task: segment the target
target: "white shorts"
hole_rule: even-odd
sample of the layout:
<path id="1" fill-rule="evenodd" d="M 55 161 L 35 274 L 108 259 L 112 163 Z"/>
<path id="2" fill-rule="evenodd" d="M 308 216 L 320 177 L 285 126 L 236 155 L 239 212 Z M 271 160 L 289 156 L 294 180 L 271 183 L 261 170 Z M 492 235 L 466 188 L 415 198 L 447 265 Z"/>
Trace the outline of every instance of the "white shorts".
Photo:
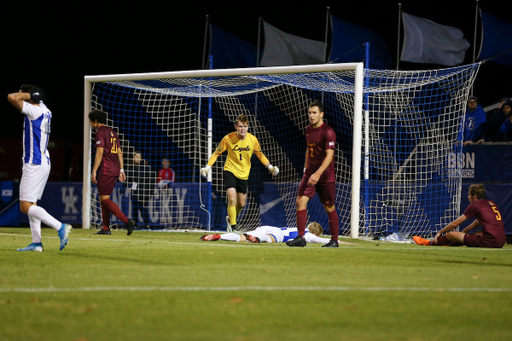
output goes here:
<path id="1" fill-rule="evenodd" d="M 33 164 L 25 163 L 23 166 L 19 192 L 20 198 L 19 196 L 20 201 L 25 201 L 29 202 L 34 203 L 41 199 L 45 186 L 49 177 L 51 166 L 50 164 L 35 165 Z"/>

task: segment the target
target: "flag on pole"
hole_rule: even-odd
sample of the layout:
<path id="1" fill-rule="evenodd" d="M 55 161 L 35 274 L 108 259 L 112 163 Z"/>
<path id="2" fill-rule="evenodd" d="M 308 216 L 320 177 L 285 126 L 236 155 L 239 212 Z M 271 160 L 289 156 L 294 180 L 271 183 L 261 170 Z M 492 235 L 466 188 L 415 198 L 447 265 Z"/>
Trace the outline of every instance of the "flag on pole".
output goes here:
<path id="1" fill-rule="evenodd" d="M 392 60 L 391 55 L 387 49 L 383 39 L 378 35 L 369 29 L 341 20 L 331 14 L 331 26 L 332 30 L 331 49 L 329 61 L 337 63 L 348 62 L 363 62 L 365 59 L 365 49 L 363 45 L 367 42 L 370 44 L 369 68 L 378 69 L 389 69 L 392 65 Z"/>
<path id="2" fill-rule="evenodd" d="M 309 39 L 289 34 L 279 30 L 268 23 L 264 22 L 265 45 L 261 62 L 261 66 L 275 66 L 324 63 L 324 56 L 326 43 Z"/>
<path id="3" fill-rule="evenodd" d="M 487 59 L 492 58 L 491 61 L 512 67 L 512 22 L 501 19 L 481 10 L 482 30 L 481 47 L 478 59 Z"/>
<path id="4" fill-rule="evenodd" d="M 430 63 L 448 66 L 454 66 L 462 63 L 464 59 L 466 50 L 471 46 L 468 41 L 463 38 L 463 34 L 460 29 L 448 26 L 438 24 L 430 20 L 418 17 L 402 12 L 403 23 L 404 27 L 404 41 L 400 61 L 420 63 Z"/>
<path id="5" fill-rule="evenodd" d="M 232 68 L 251 67 L 257 67 L 257 50 L 256 46 L 229 33 L 215 26 L 210 24 L 210 54 L 213 58 L 213 68 L 216 69 Z"/>

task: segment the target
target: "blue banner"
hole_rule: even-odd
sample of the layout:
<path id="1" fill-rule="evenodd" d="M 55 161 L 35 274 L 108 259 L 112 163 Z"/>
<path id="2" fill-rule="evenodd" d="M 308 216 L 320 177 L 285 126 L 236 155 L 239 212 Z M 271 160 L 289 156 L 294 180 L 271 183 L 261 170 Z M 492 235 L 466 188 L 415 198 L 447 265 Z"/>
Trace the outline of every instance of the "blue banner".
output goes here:
<path id="1" fill-rule="evenodd" d="M 18 226 L 19 198 L 19 183 L 10 181 L 4 181 L 0 183 L 1 198 L 0 203 L 0 226 Z"/>
<path id="2" fill-rule="evenodd" d="M 236 37 L 213 25 L 210 25 L 210 54 L 213 58 L 213 69 L 253 67 L 257 67 L 257 47 L 241 39 Z"/>
<path id="3" fill-rule="evenodd" d="M 458 160 L 462 165 L 462 178 L 464 182 L 480 183 L 481 182 L 512 182 L 512 145 L 468 145 L 463 148 L 462 157 Z"/>
<path id="4" fill-rule="evenodd" d="M 355 62 L 364 62 L 365 58 L 365 49 L 363 45 L 367 42 L 370 43 L 370 52 L 369 61 L 370 65 L 365 67 L 375 69 L 387 69 L 391 68 L 392 60 L 391 56 L 386 47 L 384 40 L 378 35 L 369 29 L 341 20 L 331 15 L 332 30 L 331 51 L 329 61 L 334 63 Z"/>
<path id="5" fill-rule="evenodd" d="M 479 56 L 479 59 L 487 59 L 492 58 L 491 61 L 512 67 L 512 22 L 501 19 L 481 10 L 482 30 L 483 30 L 481 48 Z"/>

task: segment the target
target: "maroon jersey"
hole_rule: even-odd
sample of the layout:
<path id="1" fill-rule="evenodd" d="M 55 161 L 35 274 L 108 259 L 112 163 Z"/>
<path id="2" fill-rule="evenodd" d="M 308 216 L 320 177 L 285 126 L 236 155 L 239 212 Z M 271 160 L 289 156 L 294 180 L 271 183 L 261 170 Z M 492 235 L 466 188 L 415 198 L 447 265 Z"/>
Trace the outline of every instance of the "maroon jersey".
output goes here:
<path id="1" fill-rule="evenodd" d="M 118 151 L 120 147 L 118 136 L 115 131 L 108 127 L 104 125 L 97 130 L 95 137 L 96 144 L 96 148 L 100 147 L 104 148 L 103 158 L 99 167 L 99 175 L 111 175 L 118 176 L 120 171 L 120 166 L 118 156 Z"/>
<path id="2" fill-rule="evenodd" d="M 497 206 L 493 201 L 484 199 L 474 201 L 465 211 L 464 215 L 468 218 L 475 216 L 479 221 L 482 227 L 482 237 L 489 240 L 506 243 L 506 234 L 501 214 Z"/>
<path id="3" fill-rule="evenodd" d="M 306 138 L 308 150 L 308 162 L 306 172 L 308 177 L 319 169 L 326 156 L 326 149 L 335 149 L 336 135 L 333 129 L 324 123 L 319 128 L 315 129 L 311 124 L 306 127 Z M 335 182 L 335 177 L 334 164 L 335 162 L 334 157 L 330 164 L 322 174 L 318 182 L 318 183 L 329 182 Z"/>

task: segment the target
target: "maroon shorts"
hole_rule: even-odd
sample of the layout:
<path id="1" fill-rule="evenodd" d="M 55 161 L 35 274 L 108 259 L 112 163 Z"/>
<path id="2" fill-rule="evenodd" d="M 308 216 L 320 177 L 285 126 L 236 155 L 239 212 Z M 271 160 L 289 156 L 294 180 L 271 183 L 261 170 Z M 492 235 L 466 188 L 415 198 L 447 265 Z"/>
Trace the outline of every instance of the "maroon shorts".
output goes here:
<path id="1" fill-rule="evenodd" d="M 335 182 L 318 183 L 312 187 L 307 185 L 309 177 L 304 176 L 299 186 L 298 192 L 298 196 L 306 196 L 312 199 L 316 193 L 318 193 L 320 202 L 324 205 L 332 206 L 335 202 Z"/>
<path id="2" fill-rule="evenodd" d="M 98 191 L 99 195 L 111 195 L 115 186 L 119 176 L 105 175 L 98 175 L 97 178 L 97 183 Z"/>
<path id="3" fill-rule="evenodd" d="M 473 247 L 494 248 L 502 248 L 503 246 L 506 242 L 506 240 L 492 239 L 486 238 L 486 236 L 485 235 L 469 234 L 465 234 L 464 237 L 464 244 L 469 247 Z"/>

